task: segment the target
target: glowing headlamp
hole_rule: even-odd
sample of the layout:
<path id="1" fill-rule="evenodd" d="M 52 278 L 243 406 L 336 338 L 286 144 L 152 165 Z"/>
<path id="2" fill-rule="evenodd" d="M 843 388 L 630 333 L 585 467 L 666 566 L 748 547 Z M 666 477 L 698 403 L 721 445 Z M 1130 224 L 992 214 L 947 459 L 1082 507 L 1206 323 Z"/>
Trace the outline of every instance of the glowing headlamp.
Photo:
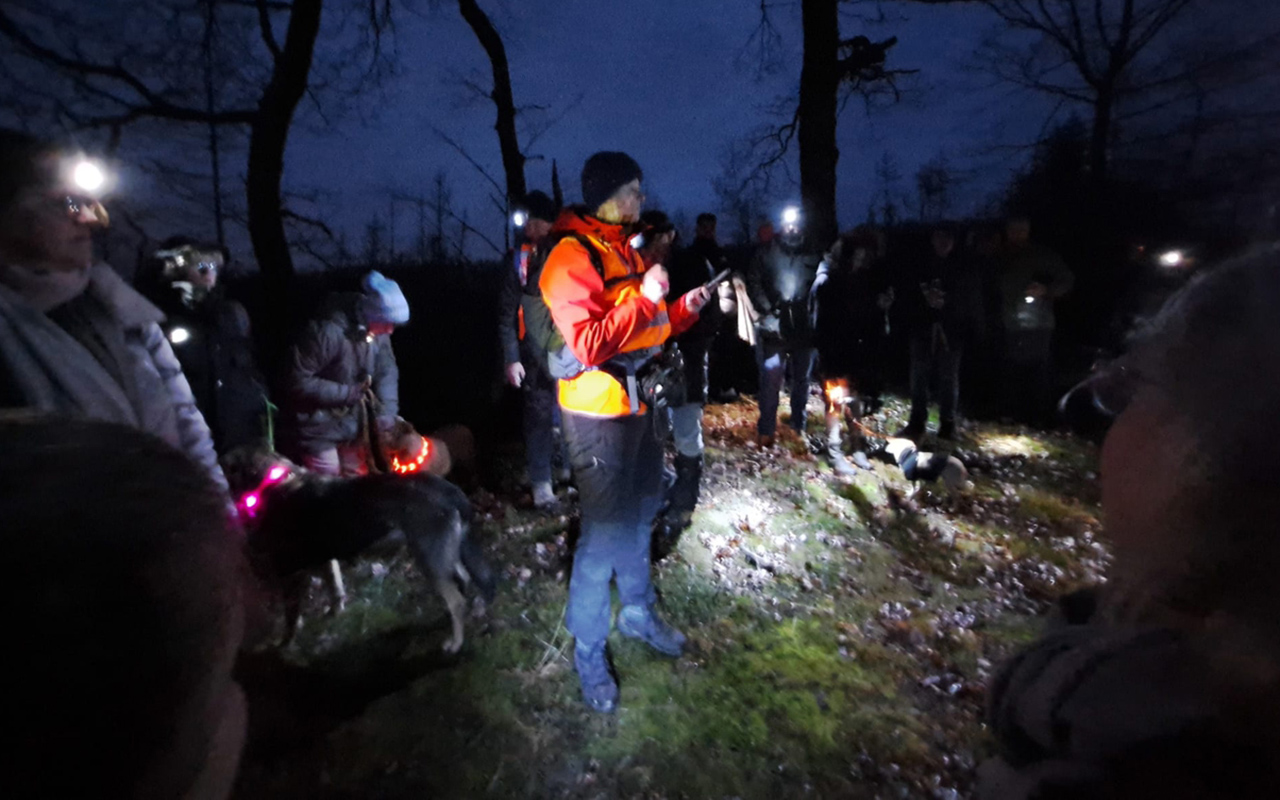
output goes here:
<path id="1" fill-rule="evenodd" d="M 522 210 L 518 210 L 513 213 L 512 218 L 513 225 L 518 228 L 522 228 L 528 221 L 528 214 Z"/>
<path id="2" fill-rule="evenodd" d="M 783 210 L 781 219 L 784 225 L 791 226 L 797 226 L 800 220 L 800 208 L 793 206 L 789 206 Z"/>
<path id="3" fill-rule="evenodd" d="M 95 193 L 102 189 L 106 181 L 106 175 L 102 168 L 95 162 L 84 158 L 76 164 L 72 171 L 72 182 L 76 188 L 89 193 Z"/>
<path id="4" fill-rule="evenodd" d="M 1025 303 L 1030 304 L 1034 303 L 1035 301 L 1035 297 L 1029 295 L 1024 298 L 1025 299 Z"/>
<path id="5" fill-rule="evenodd" d="M 1157 259 L 1160 265 L 1167 268 L 1176 268 L 1184 263 L 1186 256 L 1184 252 L 1180 250 L 1171 250 L 1161 254 Z"/>
<path id="6" fill-rule="evenodd" d="M 168 337 L 171 343 L 175 345 L 182 345 L 191 339 L 191 333 L 187 328 L 181 327 L 176 327 L 169 331 Z"/>

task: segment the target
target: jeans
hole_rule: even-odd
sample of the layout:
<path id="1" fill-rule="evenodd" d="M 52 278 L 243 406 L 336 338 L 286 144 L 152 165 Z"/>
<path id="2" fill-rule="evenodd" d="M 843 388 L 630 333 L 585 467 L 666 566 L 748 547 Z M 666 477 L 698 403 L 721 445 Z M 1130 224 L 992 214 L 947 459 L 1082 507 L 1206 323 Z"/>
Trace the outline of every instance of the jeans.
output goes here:
<path id="1" fill-rule="evenodd" d="M 301 457 L 302 466 L 308 470 L 317 474 L 334 477 L 353 477 L 365 475 L 368 471 L 367 448 L 361 443 L 338 444 L 316 452 L 304 452 Z"/>
<path id="2" fill-rule="evenodd" d="M 525 377 L 521 388 L 523 400 L 523 426 L 528 476 L 531 483 L 552 482 L 553 457 L 558 451 L 563 461 L 563 442 L 556 439 L 555 430 L 560 424 L 560 411 L 557 399 L 557 383 L 545 366 L 545 353 L 539 361 L 538 355 L 522 347 L 522 362 L 525 367 Z"/>
<path id="3" fill-rule="evenodd" d="M 581 512 L 581 527 L 573 558 L 566 626 L 579 642 L 590 646 L 605 640 L 610 630 L 610 580 L 614 580 L 623 605 L 651 605 L 654 599 L 650 576 L 650 553 L 652 523 L 662 503 L 663 453 L 649 415 L 598 419 L 567 412 L 563 415 L 566 444 L 578 489 Z"/>
<path id="4" fill-rule="evenodd" d="M 958 343 L 945 344 L 926 333 L 911 337 L 911 350 L 910 389 L 912 402 L 909 426 L 923 428 L 926 424 L 932 384 L 935 379 L 937 392 L 933 397 L 938 401 L 940 424 L 955 424 L 959 398 L 959 378 L 962 350 Z"/>
<path id="5" fill-rule="evenodd" d="M 806 346 L 788 345 L 776 339 L 767 340 L 763 334 L 758 337 L 756 346 L 757 362 L 760 378 L 759 401 L 760 416 L 756 431 L 762 436 L 773 436 L 776 431 L 780 390 L 783 382 L 786 362 L 789 356 L 791 371 L 791 427 L 802 433 L 806 426 L 806 411 L 811 375 L 816 357 L 816 349 Z"/>
<path id="6" fill-rule="evenodd" d="M 679 454 L 690 457 L 700 457 L 703 453 L 704 447 L 702 423 L 704 406 L 699 403 L 689 403 L 668 409 L 675 448 Z"/>

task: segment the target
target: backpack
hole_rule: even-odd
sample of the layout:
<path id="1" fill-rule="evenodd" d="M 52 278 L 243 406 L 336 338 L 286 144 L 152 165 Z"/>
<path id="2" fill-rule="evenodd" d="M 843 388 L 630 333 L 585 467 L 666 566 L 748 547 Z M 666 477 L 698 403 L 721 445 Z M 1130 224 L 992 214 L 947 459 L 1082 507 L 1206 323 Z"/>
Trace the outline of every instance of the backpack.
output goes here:
<path id="1" fill-rule="evenodd" d="M 604 268 L 602 256 L 598 250 L 584 234 L 566 233 L 559 237 L 551 247 L 538 249 L 529 263 L 521 302 L 527 339 L 535 351 L 546 354 L 548 371 L 553 378 L 571 378 L 583 371 L 584 367 L 573 355 L 553 320 L 550 311 L 543 298 L 539 286 L 540 278 L 548 256 L 555 246 L 565 239 L 572 238 L 584 247 L 592 265 L 600 276 L 604 279 Z"/>

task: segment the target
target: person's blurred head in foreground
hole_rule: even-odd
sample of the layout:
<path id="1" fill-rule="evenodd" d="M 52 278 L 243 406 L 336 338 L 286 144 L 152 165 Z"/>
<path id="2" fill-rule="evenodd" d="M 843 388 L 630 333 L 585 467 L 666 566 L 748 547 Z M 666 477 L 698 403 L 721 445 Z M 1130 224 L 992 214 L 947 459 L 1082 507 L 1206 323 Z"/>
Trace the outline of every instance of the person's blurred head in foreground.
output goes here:
<path id="1" fill-rule="evenodd" d="M 1129 351 L 1098 388 L 1102 402 L 1118 412 L 1102 449 L 1102 489 L 1107 531 L 1115 546 L 1112 614 L 1126 621 L 1207 628 L 1232 627 L 1280 644 L 1280 592 L 1275 589 L 1280 566 L 1280 541 L 1276 502 L 1280 494 L 1280 429 L 1275 420 L 1280 406 L 1280 256 L 1273 252 L 1231 263 L 1201 277 L 1173 299 L 1133 341 Z"/>
<path id="2" fill-rule="evenodd" d="M 226 521 L 225 503 L 199 467 L 159 440 L 122 425 L 0 414 L 0 562 L 6 566 L 0 603 L 7 611 L 5 719 L 14 735 L 6 751 L 9 763 L 0 773 L 0 794 L 6 796 L 225 799 L 233 784 L 245 730 L 245 701 L 231 674 L 242 633 L 239 550 Z"/>

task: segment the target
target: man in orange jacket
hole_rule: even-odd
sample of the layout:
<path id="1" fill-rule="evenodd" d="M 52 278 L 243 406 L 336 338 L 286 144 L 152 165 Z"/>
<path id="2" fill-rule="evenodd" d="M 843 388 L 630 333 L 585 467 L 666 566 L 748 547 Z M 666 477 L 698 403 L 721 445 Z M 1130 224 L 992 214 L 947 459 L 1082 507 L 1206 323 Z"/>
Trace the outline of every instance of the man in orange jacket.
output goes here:
<path id="1" fill-rule="evenodd" d="M 661 264 L 647 268 L 628 241 L 644 201 L 639 164 L 622 152 L 599 152 L 588 159 L 581 174 L 584 206 L 563 211 L 552 233 L 560 240 L 548 257 L 540 282 L 543 297 L 565 342 L 563 355 L 552 357 L 569 456 L 579 490 L 582 522 L 571 576 L 566 624 L 576 640 L 575 663 L 586 703 L 594 709 L 607 712 L 615 709 L 619 690 L 606 659 L 606 639 L 610 630 L 610 580 L 615 580 L 623 607 L 618 616 L 618 631 L 670 656 L 680 656 L 686 638 L 655 615 L 649 561 L 651 526 L 662 501 L 662 447 L 655 432 L 653 411 L 642 401 L 636 376 L 669 338 L 691 327 L 711 293 L 701 286 L 667 305 L 668 277 Z"/>

